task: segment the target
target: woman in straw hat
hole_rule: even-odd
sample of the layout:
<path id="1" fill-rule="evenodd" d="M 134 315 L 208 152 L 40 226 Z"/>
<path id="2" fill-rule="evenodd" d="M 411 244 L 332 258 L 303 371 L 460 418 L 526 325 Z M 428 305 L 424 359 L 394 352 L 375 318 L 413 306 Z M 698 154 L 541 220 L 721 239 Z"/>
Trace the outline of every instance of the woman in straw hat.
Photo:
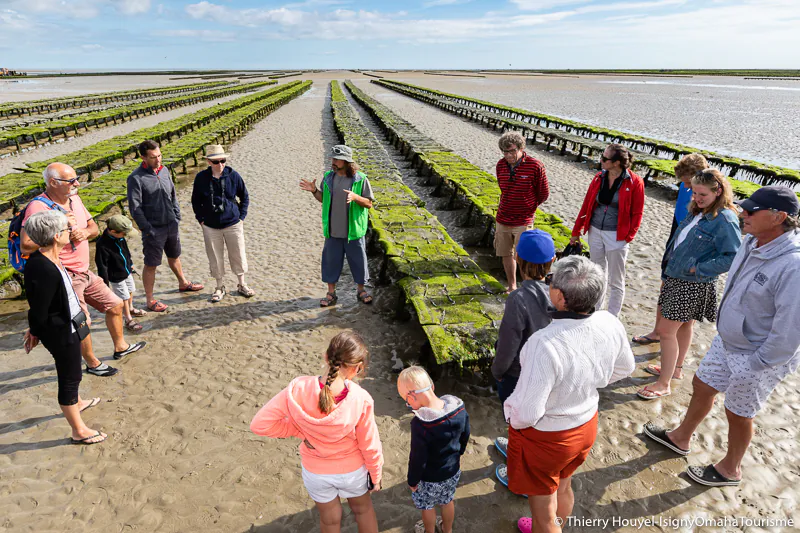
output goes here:
<path id="1" fill-rule="evenodd" d="M 246 217 L 249 204 L 249 195 L 243 179 L 236 171 L 226 164 L 229 156 L 220 145 L 211 145 L 206 147 L 206 157 L 209 166 L 195 176 L 192 194 L 192 205 L 194 213 L 203 230 L 204 240 L 212 277 L 216 279 L 216 285 L 210 301 L 214 303 L 221 301 L 226 294 L 224 282 L 225 269 L 224 262 L 224 251 L 227 246 L 231 269 L 238 279 L 237 291 L 240 295 L 250 298 L 255 292 L 245 283 L 245 275 L 248 270 L 246 255 L 243 222 Z"/>

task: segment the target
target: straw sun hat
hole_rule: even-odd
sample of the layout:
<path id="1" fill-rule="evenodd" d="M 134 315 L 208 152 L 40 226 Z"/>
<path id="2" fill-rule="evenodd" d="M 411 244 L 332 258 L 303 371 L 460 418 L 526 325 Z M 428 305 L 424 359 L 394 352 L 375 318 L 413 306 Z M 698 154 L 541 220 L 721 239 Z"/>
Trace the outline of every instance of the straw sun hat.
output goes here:
<path id="1" fill-rule="evenodd" d="M 205 157 L 210 160 L 221 159 L 230 157 L 230 154 L 225 153 L 224 149 L 222 145 L 207 145 L 206 148 L 206 153 Z"/>

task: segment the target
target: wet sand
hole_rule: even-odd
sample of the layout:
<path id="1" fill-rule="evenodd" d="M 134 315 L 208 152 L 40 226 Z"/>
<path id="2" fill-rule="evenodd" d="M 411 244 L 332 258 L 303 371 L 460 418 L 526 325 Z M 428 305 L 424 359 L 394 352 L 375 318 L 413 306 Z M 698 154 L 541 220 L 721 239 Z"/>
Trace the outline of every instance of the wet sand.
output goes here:
<path id="1" fill-rule="evenodd" d="M 268 440 L 251 435 L 248 426 L 253 413 L 297 375 L 321 373 L 322 354 L 331 336 L 345 328 L 355 328 L 366 337 L 373 359 L 363 386 L 373 395 L 386 461 L 383 490 L 374 496 L 381 532 L 409 532 L 418 518 L 405 483 L 411 416 L 396 393 L 392 357 L 413 360 L 424 340 L 418 325 L 393 319 L 398 294 L 394 287 L 375 287 L 376 302 L 371 308 L 356 303 L 354 283 L 345 269 L 337 308 L 322 311 L 317 304 L 325 289 L 318 276 L 322 243 L 318 203 L 297 188 L 298 179 L 319 177 L 329 164 L 324 150 L 336 141 L 326 96 L 328 75 L 319 74 L 312 90 L 262 121 L 231 148 L 230 164 L 243 175 L 252 196 L 245 227 L 254 299 L 230 295 L 214 307 L 207 301 L 212 289 L 200 230 L 191 216 L 190 187 L 181 187 L 183 265 L 190 278 L 208 285 L 200 294 L 180 294 L 165 264 L 160 270 L 155 293 L 171 306 L 169 314 L 144 318 L 145 332 L 128 338 L 148 340 L 146 349 L 119 363 L 120 375 L 112 378 L 83 377 L 83 397 L 101 396 L 104 401 L 84 414 L 88 424 L 110 434 L 107 443 L 83 448 L 67 444 L 69 428 L 57 408 L 55 374 L 50 355 L 41 346 L 27 356 L 20 348 L 25 322 L 25 302 L 3 302 L 0 308 L 1 409 L 0 434 L 0 528 L 10 531 L 146 531 L 295 532 L 318 531 L 318 518 L 302 484 L 296 440 Z M 757 422 L 758 429 L 745 463 L 745 482 L 740 488 L 704 489 L 691 484 L 682 474 L 687 462 L 643 440 L 640 426 L 649 419 L 676 424 L 689 402 L 690 378 L 713 335 L 713 326 L 702 325 L 686 366 L 689 376 L 676 384 L 673 397 L 653 403 L 640 402 L 633 394 L 638 387 L 653 380 L 641 371 L 601 393 L 600 435 L 587 462 L 574 477 L 575 515 L 582 518 L 660 519 L 748 517 L 798 518 L 798 376 L 789 377 L 777 390 Z M 498 399 L 485 390 L 462 380 L 445 379 L 437 384 L 437 393 L 454 393 L 466 401 L 474 434 L 462 463 L 463 476 L 457 495 L 457 532 L 516 532 L 516 518 L 528 514 L 527 503 L 495 482 L 493 471 L 502 459 L 490 443 L 505 430 Z M 658 287 L 658 265 L 673 206 L 659 197 L 647 196 L 644 224 L 630 250 L 628 294 L 621 318 L 631 334 L 645 333 L 651 324 Z M 495 133 L 377 87 L 359 84 L 428 134 L 490 172 L 498 158 Z M 585 166 L 536 150 L 532 152 L 547 165 L 552 197 L 543 207 L 573 221 L 592 171 Z M 719 404 L 701 429 L 687 464 L 707 464 L 719 458 L 726 443 L 724 414 Z M 98 356 L 113 351 L 100 316 L 95 313 L 94 339 Z M 645 526 L 640 531 L 737 531 L 741 528 L 678 528 Z M 635 348 L 639 368 L 658 356 L 657 348 Z M 130 239 L 134 261 L 141 267 L 141 240 Z M 635 525 L 618 523 L 605 529 L 635 532 Z M 575 531 L 601 531 L 599 526 L 572 527 Z M 346 519 L 343 531 L 355 532 L 352 519 Z M 235 278 L 229 274 L 228 289 L 235 289 Z M 142 304 L 141 280 L 136 302 Z"/>

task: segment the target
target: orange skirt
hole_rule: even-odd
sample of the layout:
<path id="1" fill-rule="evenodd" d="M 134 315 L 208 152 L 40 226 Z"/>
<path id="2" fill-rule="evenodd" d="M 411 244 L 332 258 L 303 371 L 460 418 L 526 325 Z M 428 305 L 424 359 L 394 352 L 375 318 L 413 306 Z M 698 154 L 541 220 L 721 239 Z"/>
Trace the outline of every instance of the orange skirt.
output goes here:
<path id="1" fill-rule="evenodd" d="M 598 412 L 592 419 L 579 427 L 553 432 L 542 431 L 532 428 L 517 430 L 509 426 L 508 454 L 507 458 L 509 489 L 515 493 L 533 496 L 553 494 L 558 488 L 560 480 L 570 477 L 586 459 L 596 439 L 598 424 Z"/>

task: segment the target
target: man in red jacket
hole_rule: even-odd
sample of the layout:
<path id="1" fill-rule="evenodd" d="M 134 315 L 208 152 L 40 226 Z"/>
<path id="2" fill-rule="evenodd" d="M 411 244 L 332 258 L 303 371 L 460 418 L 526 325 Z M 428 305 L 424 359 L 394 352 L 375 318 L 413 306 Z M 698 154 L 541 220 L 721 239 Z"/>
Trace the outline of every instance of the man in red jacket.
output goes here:
<path id="1" fill-rule="evenodd" d="M 499 147 L 504 157 L 496 164 L 496 173 L 501 194 L 496 220 L 494 244 L 497 256 L 502 258 L 508 284 L 508 293 L 516 289 L 516 273 L 515 250 L 520 235 L 525 231 L 533 228 L 535 213 L 538 206 L 545 202 L 549 196 L 549 187 L 544 166 L 541 162 L 528 155 L 524 150 L 526 145 L 525 137 L 517 132 L 507 132 L 499 138 Z"/>

